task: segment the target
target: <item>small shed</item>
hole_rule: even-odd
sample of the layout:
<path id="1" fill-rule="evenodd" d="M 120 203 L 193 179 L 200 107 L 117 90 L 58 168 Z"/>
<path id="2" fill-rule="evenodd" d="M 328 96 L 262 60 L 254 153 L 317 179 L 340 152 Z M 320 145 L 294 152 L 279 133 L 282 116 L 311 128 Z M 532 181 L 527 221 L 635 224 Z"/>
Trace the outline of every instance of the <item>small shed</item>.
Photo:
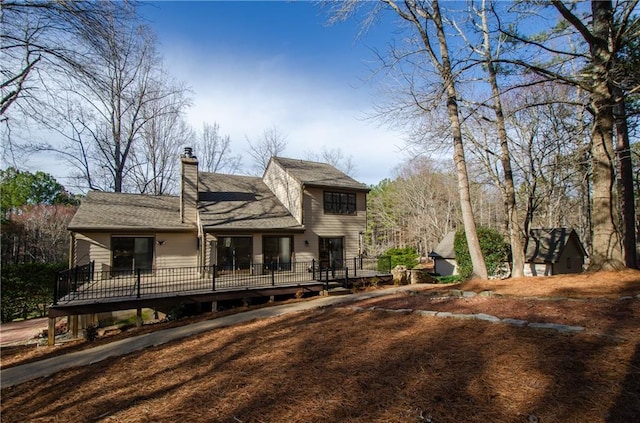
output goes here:
<path id="1" fill-rule="evenodd" d="M 553 228 L 549 229 L 533 229 L 530 231 L 525 250 L 526 263 L 524 271 L 525 276 L 547 276 L 559 274 L 564 274 L 579 273 L 583 271 L 583 267 L 587 254 L 575 230 L 566 228 Z"/>
<path id="2" fill-rule="evenodd" d="M 434 261 L 434 273 L 443 276 L 458 275 L 458 268 L 456 258 L 455 260 L 454 245 L 455 231 L 451 231 L 445 235 L 445 236 L 432 252 L 429 253 L 429 257 Z"/>

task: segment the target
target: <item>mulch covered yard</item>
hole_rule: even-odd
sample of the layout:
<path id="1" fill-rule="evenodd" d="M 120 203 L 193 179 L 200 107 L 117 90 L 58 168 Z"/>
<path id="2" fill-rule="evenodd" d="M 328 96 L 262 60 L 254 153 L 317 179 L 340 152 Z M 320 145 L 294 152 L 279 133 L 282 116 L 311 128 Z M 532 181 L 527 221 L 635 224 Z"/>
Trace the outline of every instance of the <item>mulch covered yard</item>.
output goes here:
<path id="1" fill-rule="evenodd" d="M 2 421 L 84 421 L 137 422 L 158 421 L 225 422 L 637 422 L 640 414 L 640 272 L 627 271 L 574 276 L 499 281 L 471 282 L 452 288 L 478 292 L 490 290 L 497 296 L 457 298 L 446 295 L 452 287 L 418 286 L 410 293 L 258 321 L 214 331 L 185 340 L 76 369 L 2 390 Z M 473 320 L 433 317 L 396 309 L 452 311 L 458 313 L 482 313 L 525 320 L 583 326 L 587 330 L 573 334 Z"/>

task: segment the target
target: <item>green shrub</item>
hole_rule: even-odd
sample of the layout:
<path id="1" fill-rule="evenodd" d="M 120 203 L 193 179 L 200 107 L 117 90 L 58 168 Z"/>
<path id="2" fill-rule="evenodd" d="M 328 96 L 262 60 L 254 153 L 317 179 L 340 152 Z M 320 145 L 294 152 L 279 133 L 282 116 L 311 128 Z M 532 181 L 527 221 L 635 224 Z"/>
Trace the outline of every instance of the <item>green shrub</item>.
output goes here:
<path id="1" fill-rule="evenodd" d="M 410 270 L 418 264 L 418 254 L 415 248 L 409 247 L 403 248 L 396 248 L 390 249 L 383 255 L 391 257 L 391 269 L 395 268 L 395 267 L 400 265 L 405 266 Z"/>
<path id="2" fill-rule="evenodd" d="M 0 308 L 2 322 L 8 322 L 20 318 L 26 319 L 33 316 L 44 316 L 53 299 L 53 286 L 56 273 L 67 268 L 65 263 L 27 263 L 25 264 L 3 264 L 1 272 L 1 283 L 2 291 Z"/>
<path id="3" fill-rule="evenodd" d="M 97 339 L 98 335 L 98 326 L 96 325 L 91 324 L 85 329 L 84 336 L 87 341 L 91 342 Z"/>
<path id="4" fill-rule="evenodd" d="M 391 257 L 387 256 L 382 256 L 377 258 L 377 271 L 380 272 L 386 273 L 390 272 L 391 268 Z"/>
<path id="5" fill-rule="evenodd" d="M 436 276 L 434 277 L 435 281 L 439 284 L 449 284 L 456 283 L 460 282 L 462 278 L 461 277 L 460 275 L 448 275 L 446 276 Z"/>
<path id="6" fill-rule="evenodd" d="M 500 233 L 494 229 L 483 227 L 478 227 L 477 232 L 478 238 L 487 269 L 488 275 L 493 275 L 500 266 L 509 259 L 510 248 Z M 473 268 L 463 227 L 456 232 L 454 240 L 454 250 L 458 267 L 458 272 L 462 280 L 466 279 L 472 274 Z"/>

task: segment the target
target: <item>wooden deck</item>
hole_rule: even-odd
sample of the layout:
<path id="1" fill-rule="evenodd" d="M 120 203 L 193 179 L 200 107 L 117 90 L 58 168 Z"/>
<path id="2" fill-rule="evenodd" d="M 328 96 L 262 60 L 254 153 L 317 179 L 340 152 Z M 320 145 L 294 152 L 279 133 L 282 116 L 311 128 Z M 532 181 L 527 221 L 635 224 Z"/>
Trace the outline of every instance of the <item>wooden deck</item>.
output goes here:
<path id="1" fill-rule="evenodd" d="M 180 269 L 163 269 L 152 274 L 131 274 L 112 277 L 106 275 L 81 283 L 66 291 L 49 309 L 49 317 L 85 314 L 141 308 L 154 308 L 161 309 L 181 304 L 214 302 L 247 298 L 266 297 L 285 295 L 317 293 L 324 291 L 330 281 L 345 284 L 356 278 L 384 277 L 386 274 L 370 270 L 359 270 L 351 273 L 346 269 L 313 274 L 307 271 L 286 271 L 257 275 L 244 272 L 222 272 L 215 275 L 200 268 L 199 271 Z"/>

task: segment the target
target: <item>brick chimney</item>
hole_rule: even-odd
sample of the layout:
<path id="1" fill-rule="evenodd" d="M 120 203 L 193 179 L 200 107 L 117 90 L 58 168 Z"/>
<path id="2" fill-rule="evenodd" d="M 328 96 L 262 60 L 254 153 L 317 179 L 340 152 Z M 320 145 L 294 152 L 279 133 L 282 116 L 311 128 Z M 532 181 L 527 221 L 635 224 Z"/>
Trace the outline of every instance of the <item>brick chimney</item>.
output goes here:
<path id="1" fill-rule="evenodd" d="M 196 224 L 197 220 L 198 183 L 198 162 L 197 157 L 193 155 L 193 151 L 191 147 L 185 147 L 184 152 L 181 156 L 181 206 L 180 210 L 182 222 Z"/>

